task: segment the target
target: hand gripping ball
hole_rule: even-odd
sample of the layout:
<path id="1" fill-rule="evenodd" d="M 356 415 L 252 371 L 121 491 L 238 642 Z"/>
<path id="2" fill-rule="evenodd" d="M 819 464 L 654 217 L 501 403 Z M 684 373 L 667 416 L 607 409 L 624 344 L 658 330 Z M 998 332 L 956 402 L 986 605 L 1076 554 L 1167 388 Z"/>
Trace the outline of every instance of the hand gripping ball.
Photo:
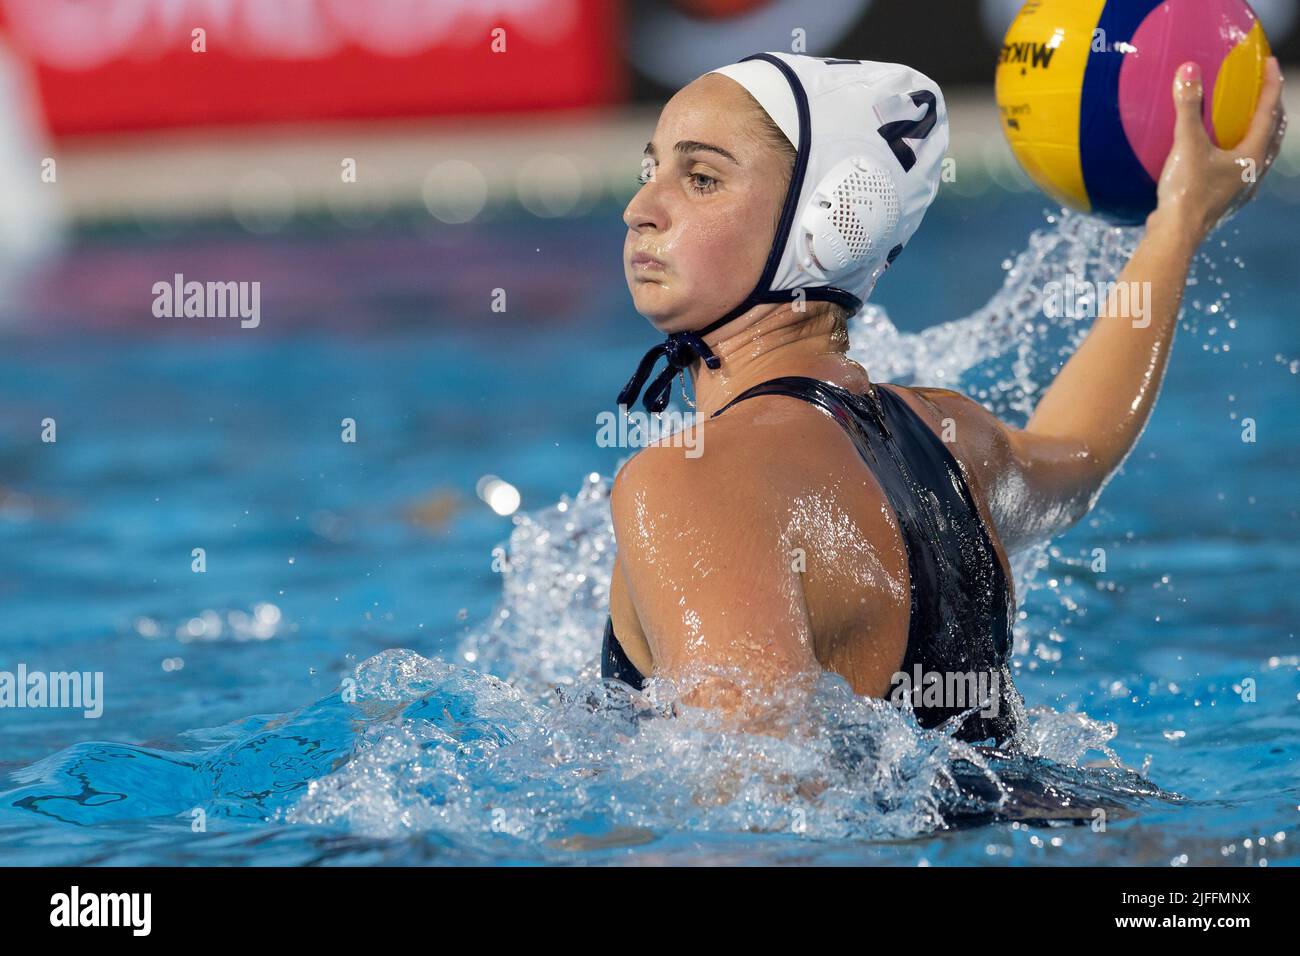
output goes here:
<path id="1" fill-rule="evenodd" d="M 1201 66 L 1204 95 L 1204 124 L 1211 140 L 1220 148 L 1233 149 L 1245 135 L 1258 100 L 1270 47 L 1257 17 L 1245 0 L 1029 0 L 1007 31 L 996 70 L 996 94 L 1004 132 L 1018 161 L 1037 185 L 1061 204 L 1125 225 L 1140 224 L 1156 207 L 1156 184 L 1173 142 L 1175 111 L 1171 92 L 1176 68 L 1191 59 Z"/>

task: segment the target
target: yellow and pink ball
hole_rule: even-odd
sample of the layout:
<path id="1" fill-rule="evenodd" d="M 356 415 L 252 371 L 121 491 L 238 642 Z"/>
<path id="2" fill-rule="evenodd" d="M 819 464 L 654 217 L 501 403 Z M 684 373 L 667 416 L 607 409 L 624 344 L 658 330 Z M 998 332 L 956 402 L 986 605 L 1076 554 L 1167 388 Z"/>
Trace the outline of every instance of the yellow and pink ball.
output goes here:
<path id="1" fill-rule="evenodd" d="M 1018 160 L 1039 187 L 1063 204 L 1119 224 L 1140 224 L 1156 206 L 1156 183 L 1172 145 L 1175 115 L 1171 91 L 1176 67 L 1189 60 L 1199 64 L 1204 84 L 1203 119 L 1209 138 L 1220 148 L 1234 148 L 1245 135 L 1258 100 L 1270 47 L 1255 13 L 1244 0 L 1029 0 L 1007 32 L 996 72 L 996 92 L 1004 131 Z"/>

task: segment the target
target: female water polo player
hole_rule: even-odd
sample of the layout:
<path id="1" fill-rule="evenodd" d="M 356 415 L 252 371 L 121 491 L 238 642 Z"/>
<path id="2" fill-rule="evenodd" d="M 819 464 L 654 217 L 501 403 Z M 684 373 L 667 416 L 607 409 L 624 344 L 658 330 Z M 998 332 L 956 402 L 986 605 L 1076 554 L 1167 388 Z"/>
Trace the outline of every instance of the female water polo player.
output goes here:
<path id="1" fill-rule="evenodd" d="M 768 53 L 704 74 L 666 104 L 648 146 L 641 187 L 626 209 L 625 271 L 636 309 L 668 338 L 648 352 L 618 400 L 663 409 L 676 373 L 690 371 L 702 453 L 690 457 L 667 441 L 645 447 L 620 469 L 610 495 L 617 546 L 601 673 L 640 687 L 646 676 L 711 675 L 694 681 L 685 702 L 731 710 L 767 683 L 825 669 L 841 675 L 858 694 L 891 698 L 903 677 L 951 689 L 954 677 L 984 675 L 993 692 L 978 702 L 908 695 L 923 726 L 949 721 L 963 740 L 1003 742 L 1013 736 L 1022 707 L 1008 670 L 1015 601 L 1007 555 L 1064 531 L 1083 517 L 1136 442 L 1153 408 L 1167 362 L 1191 257 L 1211 228 L 1249 199 L 1278 149 L 1285 126 L 1278 62 L 1269 60 L 1261 99 L 1245 140 L 1233 151 L 1215 149 L 1203 128 L 1200 73 L 1188 63 L 1172 79 L 1177 113 L 1175 142 L 1158 184 L 1158 205 L 1118 285 L 1151 290 L 1140 320 L 1113 297 L 1022 428 L 1009 427 L 968 397 L 952 390 L 873 383 L 864 368 L 847 357 L 846 323 L 914 233 L 937 190 L 949 133 L 943 94 L 927 76 L 898 64 Z M 646 385 L 660 357 L 668 366 Z"/>

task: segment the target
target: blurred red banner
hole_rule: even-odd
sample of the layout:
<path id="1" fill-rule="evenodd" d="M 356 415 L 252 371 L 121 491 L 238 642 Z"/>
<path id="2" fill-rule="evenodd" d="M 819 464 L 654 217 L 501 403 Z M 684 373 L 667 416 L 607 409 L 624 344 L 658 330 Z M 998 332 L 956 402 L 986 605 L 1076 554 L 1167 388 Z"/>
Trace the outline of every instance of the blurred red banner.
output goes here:
<path id="1" fill-rule="evenodd" d="M 0 43 L 30 65 L 48 128 L 56 135 L 177 127 L 565 108 L 611 103 L 625 95 L 626 77 L 621 55 L 621 4 L 610 0 L 0 0 Z"/>

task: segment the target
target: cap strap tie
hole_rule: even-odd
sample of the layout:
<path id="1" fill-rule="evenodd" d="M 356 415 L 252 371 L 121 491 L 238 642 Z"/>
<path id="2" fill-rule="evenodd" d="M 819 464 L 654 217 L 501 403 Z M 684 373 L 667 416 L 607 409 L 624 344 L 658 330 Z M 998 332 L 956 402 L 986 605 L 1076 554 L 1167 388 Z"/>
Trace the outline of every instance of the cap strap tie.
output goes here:
<path id="1" fill-rule="evenodd" d="M 617 401 L 620 406 L 629 406 L 635 402 L 652 370 L 660 357 L 666 357 L 668 363 L 646 390 L 642 403 L 647 410 L 656 413 L 663 411 L 668 401 L 672 378 L 679 371 L 689 368 L 695 360 L 702 359 L 708 368 L 717 370 L 722 362 L 697 333 L 686 331 L 668 335 L 665 341 L 650 348 L 642 358 L 635 373 L 620 392 Z"/>

